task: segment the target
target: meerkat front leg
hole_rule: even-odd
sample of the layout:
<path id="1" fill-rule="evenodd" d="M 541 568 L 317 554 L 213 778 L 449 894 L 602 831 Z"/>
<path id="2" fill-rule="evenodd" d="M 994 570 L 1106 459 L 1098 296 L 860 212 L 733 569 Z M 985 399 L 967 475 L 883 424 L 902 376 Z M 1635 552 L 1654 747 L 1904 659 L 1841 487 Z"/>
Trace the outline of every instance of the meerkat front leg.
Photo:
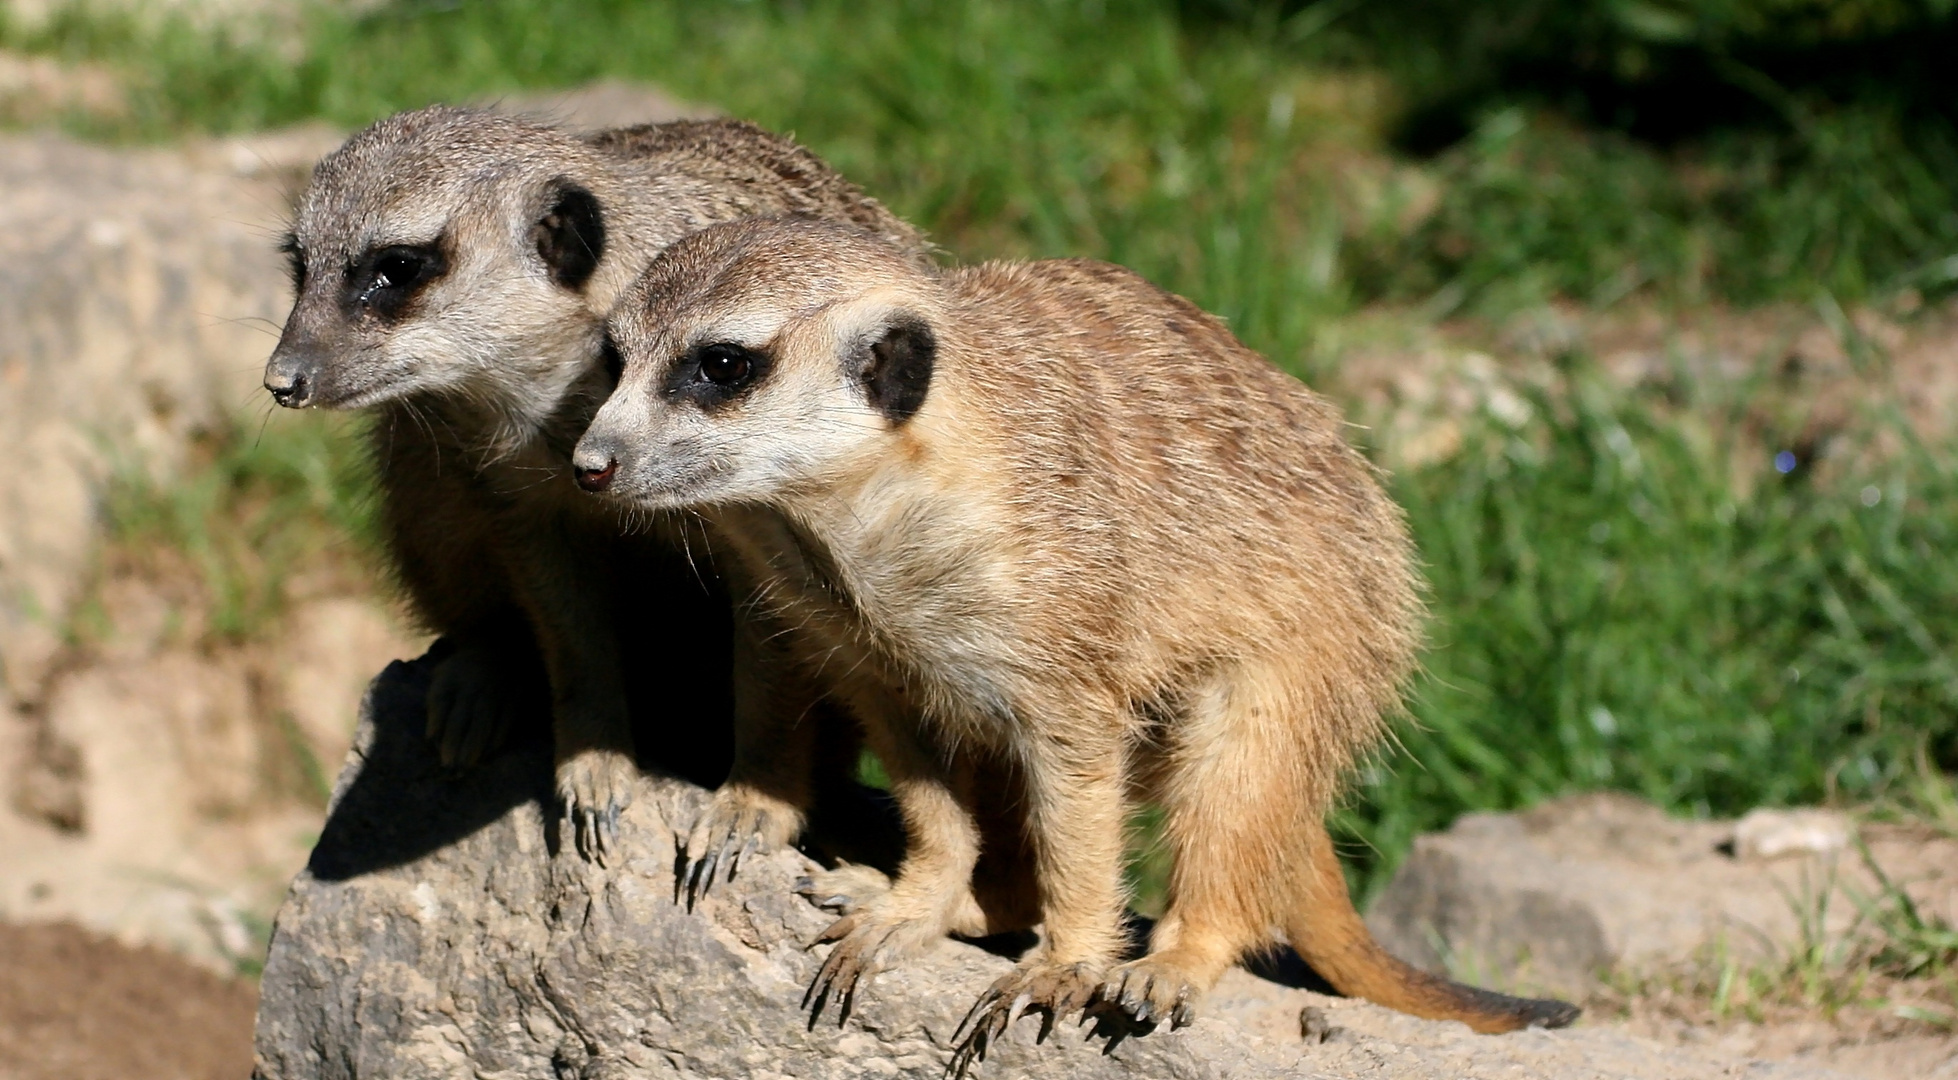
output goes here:
<path id="1" fill-rule="evenodd" d="M 506 619 L 449 636 L 449 651 L 435 664 L 427 695 L 426 738 L 435 745 L 443 766 L 471 768 L 501 748 L 511 732 L 525 716 L 541 715 L 548 706 L 547 676 L 537 663 L 535 646 L 519 610 L 511 609 Z"/>
<path id="2" fill-rule="evenodd" d="M 1038 886 L 1026 827 L 1024 787 L 1018 769 L 996 759 L 963 755 L 957 764 L 961 804 L 975 817 L 981 838 L 981 848 L 968 893 L 955 905 L 947 927 L 950 934 L 967 938 L 979 938 L 1031 929 L 1041 921 Z M 860 910 L 892 889 L 892 879 L 874 867 L 845 863 L 834 868 L 815 870 L 798 881 L 795 891 L 817 906 L 844 916 Z"/>
<path id="3" fill-rule="evenodd" d="M 603 865 L 616 848 L 618 819 L 631 801 L 637 772 L 622 666 L 605 576 L 563 531 L 539 523 L 518 536 L 510 571 L 531 621 L 551 682 L 555 763 L 555 788 L 578 854 Z"/>
<path id="4" fill-rule="evenodd" d="M 1078 702 L 1070 709 L 1057 705 L 1033 716 L 1074 716 L 1073 722 L 1026 725 L 1020 752 L 1026 784 L 1028 823 L 1046 930 L 1042 946 L 984 992 L 956 1032 L 952 1072 L 961 1075 L 1018 1016 L 1030 1010 L 1044 1013 L 1042 1037 L 1059 1021 L 1089 1006 L 1123 947 L 1123 829 L 1127 783 L 1120 707 L 1111 703 L 1084 717 Z"/>
<path id="5" fill-rule="evenodd" d="M 737 620 L 734 659 L 735 691 L 735 757 L 729 776 L 690 831 L 684 845 L 688 865 L 684 876 L 688 906 L 711 889 L 721 872 L 731 881 L 741 859 L 752 852 L 782 848 L 801 833 L 814 797 L 812 772 L 817 755 L 818 726 L 814 712 L 821 693 L 795 662 L 782 626 L 753 614 Z"/>
<path id="6" fill-rule="evenodd" d="M 380 474 L 381 511 L 399 580 L 416 620 L 442 635 L 444 651 L 435 660 L 426 701 L 426 735 L 445 766 L 471 767 L 500 747 L 510 731 L 528 718 L 543 716 L 548 706 L 548 679 L 511 581 L 497 561 L 499 543 L 495 517 L 464 470 L 441 467 L 442 446 L 403 435 L 417 430 L 411 413 L 399 407 L 382 410 L 369 437 Z"/>
<path id="7" fill-rule="evenodd" d="M 886 700 L 871 701 L 861 697 L 854 701 L 872 749 L 885 764 L 904 821 L 907 840 L 906 853 L 892 888 L 858 906 L 822 932 L 812 944 L 832 943 L 832 948 L 803 997 L 813 1025 L 831 1000 L 838 1002 L 839 1023 L 846 1020 L 857 995 L 877 973 L 929 946 L 951 930 L 971 901 L 970 881 L 979 856 L 980 838 L 977 824 L 960 797 L 961 776 L 947 766 L 913 716 Z"/>

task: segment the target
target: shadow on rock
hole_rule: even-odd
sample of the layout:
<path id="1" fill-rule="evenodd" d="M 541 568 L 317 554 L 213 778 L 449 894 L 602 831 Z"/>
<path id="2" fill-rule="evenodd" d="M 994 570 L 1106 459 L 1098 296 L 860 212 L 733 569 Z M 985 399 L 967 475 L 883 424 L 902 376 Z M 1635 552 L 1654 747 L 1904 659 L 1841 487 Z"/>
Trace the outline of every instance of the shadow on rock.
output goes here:
<path id="1" fill-rule="evenodd" d="M 534 803 L 554 823 L 557 818 L 547 717 L 514 734 L 509 746 L 466 771 L 441 765 L 436 747 L 425 738 L 425 704 L 432 673 L 445 648 L 440 641 L 420 659 L 392 664 L 372 682 L 364 708 L 369 719 L 351 762 L 338 781 L 321 836 L 307 867 L 321 881 L 338 881 L 413 862 L 494 823 L 520 803 Z M 634 731 L 642 772 L 711 787 L 726 775 L 732 752 L 728 700 L 654 702 L 634 699 Z M 818 763 L 828 779 L 820 785 L 805 850 L 826 862 L 842 859 L 893 871 L 904 847 L 901 823 L 890 796 L 851 780 L 848 761 Z M 687 724 L 675 723 L 674 716 L 689 714 Z"/>
<path id="2" fill-rule="evenodd" d="M 308 862 L 309 873 L 321 881 L 339 881 L 409 863 L 469 836 L 496 821 L 524 801 L 548 808 L 554 803 L 550 748 L 538 730 L 519 733 L 511 747 L 465 772 L 441 766 L 435 746 L 425 738 L 425 699 L 438 651 L 412 661 L 391 663 L 371 684 L 364 708 L 372 723 L 364 725 L 352 759 L 339 778 L 321 836 Z"/>

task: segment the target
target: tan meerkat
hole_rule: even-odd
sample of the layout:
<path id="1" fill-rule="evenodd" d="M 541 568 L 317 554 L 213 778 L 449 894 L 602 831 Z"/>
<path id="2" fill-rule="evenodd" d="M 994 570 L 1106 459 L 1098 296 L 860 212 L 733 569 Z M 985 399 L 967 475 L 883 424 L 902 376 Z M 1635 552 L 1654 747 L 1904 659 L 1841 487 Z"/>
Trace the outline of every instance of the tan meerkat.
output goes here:
<path id="1" fill-rule="evenodd" d="M 1323 816 L 1355 760 L 1374 749 L 1414 665 L 1423 608 L 1406 524 L 1330 404 L 1235 340 L 1221 322 L 1119 267 L 1084 261 L 995 264 L 935 273 L 859 229 L 781 218 L 715 226 L 670 247 L 623 298 L 608 323 L 625 371 L 573 455 L 583 483 L 643 509 L 697 508 L 717 520 L 812 671 L 862 719 L 903 810 L 909 846 L 895 882 L 821 935 L 835 944 L 811 988 L 817 1008 L 959 923 L 983 840 L 970 808 L 1006 774 L 1020 784 L 1045 939 L 975 1005 L 953 1065 L 962 1071 L 1025 1008 L 1056 1019 L 1100 1001 L 1140 1024 L 1183 1023 L 1226 967 L 1282 936 L 1340 991 L 1419 1015 L 1459 1019 L 1484 1032 L 1569 1023 L 1574 1007 L 1478 991 L 1411 968 L 1380 949 L 1353 908 Z M 1167 909 L 1143 958 L 1121 965 L 1124 815 L 1137 797 L 1159 803 L 1173 863 Z"/>
<path id="2" fill-rule="evenodd" d="M 265 386 L 282 406 L 373 410 L 371 448 L 379 469 L 389 552 L 415 617 L 452 644 L 432 676 L 427 727 L 445 762 L 468 764 L 499 740 L 514 716 L 549 705 L 556 744 L 557 786 L 583 854 L 601 856 L 630 793 L 634 750 L 628 715 L 668 716 L 655 749 L 662 763 L 709 785 L 727 775 L 730 708 L 737 724 L 768 724 L 774 736 L 740 739 L 748 751 L 689 840 L 690 854 L 727 849 L 728 838 L 787 842 L 808 803 L 807 689 L 756 676 L 730 681 L 731 663 L 765 673 L 790 669 L 745 655 L 768 649 L 769 633 L 746 634 L 732 647 L 729 606 L 698 535 L 673 515 L 623 515 L 580 494 L 571 481 L 568 452 L 616 377 L 601 357 L 602 315 L 657 251 L 698 227 L 747 215 L 796 211 L 855 223 L 924 258 L 923 237 L 795 142 L 739 120 L 680 121 L 578 136 L 489 111 L 436 107 L 395 115 L 357 134 L 316 168 L 287 241 L 297 298 L 265 373 Z"/>

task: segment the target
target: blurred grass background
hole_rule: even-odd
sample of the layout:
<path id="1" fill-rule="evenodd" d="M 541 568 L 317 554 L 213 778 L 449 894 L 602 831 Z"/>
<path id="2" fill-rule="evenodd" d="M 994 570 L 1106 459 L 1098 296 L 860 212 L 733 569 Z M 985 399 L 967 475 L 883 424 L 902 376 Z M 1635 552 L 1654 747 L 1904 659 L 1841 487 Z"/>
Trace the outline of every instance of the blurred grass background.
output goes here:
<path id="1" fill-rule="evenodd" d="M 615 77 L 641 79 L 798 136 L 962 257 L 1088 255 L 1123 262 L 1229 319 L 1244 340 L 1310 381 L 1328 381 L 1365 328 L 1642 306 L 1666 313 L 1789 304 L 1826 312 L 1932 310 L 1958 285 L 1958 37 L 1953 0 L 1316 0 L 895 0 L 872 7 L 840 0 L 482 0 L 399 3 L 311 8 L 289 35 L 72 9 L 36 26 L 0 24 L 0 47 L 114 66 L 135 88 L 123 119 L 72 121 L 83 133 L 126 140 L 320 120 L 352 127 L 402 107 Z M 1881 402 L 1860 409 L 1818 450 L 1795 400 L 1764 421 L 1769 374 L 1716 382 L 1687 371 L 1640 390 L 1612 384 L 1580 347 L 1554 351 L 1555 375 L 1513 409 L 1466 415 L 1453 452 L 1401 464 L 1394 476 L 1433 579 L 1433 647 L 1396 752 L 1367 769 L 1340 821 L 1362 893 L 1377 888 L 1414 836 L 1467 810 L 1516 808 L 1570 790 L 1628 788 L 1683 814 L 1734 814 L 1755 805 L 1825 801 L 1949 814 L 1958 740 L 1958 477 L 1951 433 L 1918 434 Z M 286 419 L 213 448 L 208 478 L 179 492 L 133 492 L 117 502 L 118 525 L 198 553 L 241 628 L 268 603 L 252 583 L 266 552 L 310 551 L 301 535 L 363 536 L 364 492 L 346 436 Z M 1839 319 L 1861 371 L 1879 378 L 1886 357 Z"/>

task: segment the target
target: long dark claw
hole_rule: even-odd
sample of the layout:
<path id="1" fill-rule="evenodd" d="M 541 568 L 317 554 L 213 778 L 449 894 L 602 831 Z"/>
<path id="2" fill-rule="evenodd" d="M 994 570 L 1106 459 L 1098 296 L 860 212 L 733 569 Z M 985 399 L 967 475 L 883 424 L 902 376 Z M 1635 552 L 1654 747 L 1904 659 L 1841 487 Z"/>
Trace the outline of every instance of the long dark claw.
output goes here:
<path id="1" fill-rule="evenodd" d="M 819 968 L 819 972 L 806 989 L 799 1006 L 804 1009 L 809 1008 L 812 998 L 816 995 L 818 987 L 823 983 L 823 969 Z"/>
<path id="2" fill-rule="evenodd" d="M 859 990 L 867 990 L 875 975 L 874 971 L 865 974 L 860 968 L 854 975 L 838 1000 L 837 1025 L 839 1029 L 843 1028 L 854 1009 L 854 1004 Z"/>
<path id="3" fill-rule="evenodd" d="M 430 690 L 426 705 L 425 739 L 433 741 L 442 733 L 443 727 L 452 707 L 452 694 L 445 680 L 438 679 Z"/>
<path id="4" fill-rule="evenodd" d="M 954 1043 L 963 1046 L 968 1026 L 974 1024 L 975 1019 L 997 999 L 998 993 L 996 989 L 989 988 L 978 998 L 955 1030 L 952 1038 Z"/>
<path id="5" fill-rule="evenodd" d="M 748 833 L 746 841 L 736 854 L 729 867 L 728 880 L 730 884 L 741 868 L 754 855 L 760 850 L 761 834 L 758 828 Z"/>
<path id="6" fill-rule="evenodd" d="M 846 964 L 840 962 L 836 953 L 832 952 L 818 973 L 809 990 L 805 994 L 804 1007 L 810 1009 L 809 1025 L 811 1030 L 819 1020 L 833 993 L 837 993 L 840 1009 L 842 993 L 838 993 L 841 981 L 848 977 L 845 971 Z M 812 1007 L 809 1000 L 813 994 L 814 1002 Z M 847 1014 L 842 1018 L 847 1019 Z"/>
<path id="7" fill-rule="evenodd" d="M 455 757 L 455 763 L 457 767 L 466 769 L 475 765 L 480 759 L 481 749 L 487 742 L 486 733 L 479 727 L 471 730 L 462 741 Z"/>
<path id="8" fill-rule="evenodd" d="M 715 871 L 719 871 L 725 863 L 728 869 L 727 880 L 731 881 L 734 857 L 732 853 L 736 839 L 736 830 L 730 828 L 724 832 L 714 860 Z M 710 890 L 718 878 L 718 873 L 710 873 L 707 877 L 705 884 Z"/>
<path id="9" fill-rule="evenodd" d="M 809 1019 L 807 1023 L 807 1029 L 812 1031 L 827 1003 L 828 991 L 826 987 L 818 994 L 817 989 L 819 983 L 812 983 L 810 988 L 805 994 L 802 1008 L 809 1010 Z M 813 1007 L 809 1001 L 813 993 L 814 1001 Z"/>
<path id="10" fill-rule="evenodd" d="M 718 859 L 718 852 L 704 854 L 695 861 L 690 877 L 688 903 L 689 910 L 708 893 L 708 884 L 713 880 Z"/>

